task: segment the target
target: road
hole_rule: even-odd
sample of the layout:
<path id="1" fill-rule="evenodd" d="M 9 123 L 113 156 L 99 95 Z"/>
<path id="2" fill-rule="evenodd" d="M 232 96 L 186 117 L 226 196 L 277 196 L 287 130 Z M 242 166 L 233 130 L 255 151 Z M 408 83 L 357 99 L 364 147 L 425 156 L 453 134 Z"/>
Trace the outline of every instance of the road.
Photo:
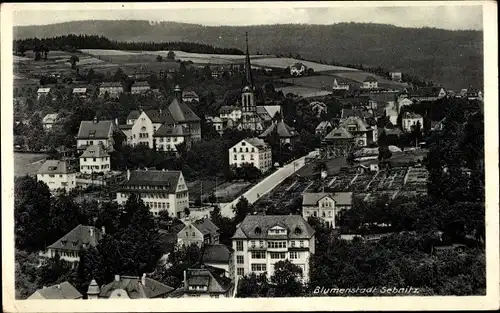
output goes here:
<path id="1" fill-rule="evenodd" d="M 287 164 L 280 168 L 272 174 L 265 178 L 242 195 L 231 202 L 226 204 L 221 207 L 221 214 L 228 217 L 232 218 L 234 215 L 233 211 L 233 207 L 237 204 L 241 197 L 245 197 L 251 204 L 257 201 L 261 197 L 268 193 L 286 179 L 305 165 L 305 156 Z M 317 153 L 316 151 L 309 153 L 308 157 L 315 157 Z"/>

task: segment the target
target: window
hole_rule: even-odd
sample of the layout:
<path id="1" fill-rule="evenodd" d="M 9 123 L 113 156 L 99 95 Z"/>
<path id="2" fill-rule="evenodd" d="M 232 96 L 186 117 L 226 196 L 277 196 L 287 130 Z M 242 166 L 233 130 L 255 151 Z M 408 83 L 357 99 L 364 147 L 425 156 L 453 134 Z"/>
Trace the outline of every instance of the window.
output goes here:
<path id="1" fill-rule="evenodd" d="M 300 256 L 299 252 L 293 251 L 291 252 L 290 253 L 290 259 L 299 259 L 300 257 Z"/>
<path id="2" fill-rule="evenodd" d="M 233 148 L 233 152 L 237 152 L 237 149 L 235 148 Z"/>
<path id="3" fill-rule="evenodd" d="M 61 174 L 58 176 L 61 178 L 64 176 Z"/>
<path id="4" fill-rule="evenodd" d="M 285 248 L 287 247 L 286 242 L 282 241 L 270 241 L 268 244 L 268 248 L 272 248 L 270 249 L 277 248 Z"/>
<path id="5" fill-rule="evenodd" d="M 189 238 L 189 233 L 188 232 L 185 233 L 187 238 L 188 236 Z"/>
<path id="6" fill-rule="evenodd" d="M 192 232 L 192 236 L 195 237 L 195 232 Z"/>
<path id="7" fill-rule="evenodd" d="M 251 259 L 265 259 L 266 257 L 266 253 L 262 251 L 252 251 L 251 257 L 253 258 Z"/>
<path id="8" fill-rule="evenodd" d="M 244 268 L 237 268 L 237 275 L 240 276 L 244 276 Z"/>
<path id="9" fill-rule="evenodd" d="M 252 240 L 251 243 L 251 247 L 254 248 L 255 248 L 256 244 L 254 240 Z"/>
<path id="10" fill-rule="evenodd" d="M 304 247 L 304 242 L 302 239 L 300 242 L 300 247 Z"/>
<path id="11" fill-rule="evenodd" d="M 286 253 L 284 252 L 271 252 L 270 254 L 270 258 L 273 259 L 285 259 L 286 257 Z"/>
<path id="12" fill-rule="evenodd" d="M 295 247 L 295 241 L 291 241 L 291 247 Z"/>
<path id="13" fill-rule="evenodd" d="M 266 264 L 252 264 L 251 266 L 251 270 L 254 271 L 266 271 Z"/>
<path id="14" fill-rule="evenodd" d="M 255 148 L 251 148 L 251 152 L 255 152 Z"/>
<path id="15" fill-rule="evenodd" d="M 261 240 L 259 242 L 260 247 L 264 247 L 264 242 L 265 241 Z"/>
<path id="16" fill-rule="evenodd" d="M 241 160 L 245 160 L 245 156 L 243 155 L 241 155 Z"/>
<path id="17" fill-rule="evenodd" d="M 234 160 L 237 160 L 237 155 L 234 155 Z"/>
<path id="18" fill-rule="evenodd" d="M 243 241 L 237 241 L 236 244 L 236 250 L 239 251 L 243 251 Z"/>
<path id="19" fill-rule="evenodd" d="M 237 264 L 244 264 L 244 256 L 238 255 L 237 258 Z"/>

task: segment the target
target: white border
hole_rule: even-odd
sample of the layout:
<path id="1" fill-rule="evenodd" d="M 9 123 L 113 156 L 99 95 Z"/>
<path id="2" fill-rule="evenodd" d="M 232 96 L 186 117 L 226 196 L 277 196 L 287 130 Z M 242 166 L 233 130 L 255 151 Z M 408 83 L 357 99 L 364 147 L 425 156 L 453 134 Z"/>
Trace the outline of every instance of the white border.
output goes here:
<path id="1" fill-rule="evenodd" d="M 1 132 L 4 145 L 1 161 L 2 169 L 2 270 L 3 307 L 6 312 L 101 312 L 191 311 L 195 312 L 212 311 L 261 311 L 362 310 L 405 310 L 494 309 L 499 307 L 499 222 L 498 181 L 498 49 L 497 18 L 496 1 L 450 1 L 444 2 L 430 1 L 394 2 L 388 1 L 374 2 L 336 2 L 240 3 L 143 3 L 77 3 L 65 4 L 61 3 L 1 4 L 1 41 L 2 45 L 1 62 L 1 83 L 2 114 Z M 67 10 L 67 5 L 71 6 L 71 10 L 148 9 L 227 8 L 276 8 L 293 6 L 297 8 L 363 6 L 416 6 L 483 5 L 484 56 L 485 62 L 484 69 L 485 131 L 486 211 L 487 296 L 453 297 L 377 297 L 366 298 L 358 297 L 270 299 L 201 299 L 117 300 L 82 300 L 78 302 L 71 300 L 44 300 L 16 301 L 14 289 L 13 169 L 12 132 L 13 127 L 12 88 L 13 83 L 12 66 L 12 11 L 15 5 L 16 10 Z"/>

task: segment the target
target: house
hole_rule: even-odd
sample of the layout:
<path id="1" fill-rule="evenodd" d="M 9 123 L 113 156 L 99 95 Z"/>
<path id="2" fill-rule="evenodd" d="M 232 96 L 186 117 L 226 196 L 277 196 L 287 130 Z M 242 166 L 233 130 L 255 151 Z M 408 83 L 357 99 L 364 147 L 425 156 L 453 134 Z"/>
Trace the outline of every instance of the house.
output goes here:
<path id="1" fill-rule="evenodd" d="M 436 132 L 442 131 L 444 128 L 444 124 L 445 118 L 444 118 L 440 121 L 431 121 L 431 131 Z"/>
<path id="2" fill-rule="evenodd" d="M 348 151 L 353 147 L 355 143 L 355 139 L 353 135 L 343 127 L 335 128 L 323 138 L 323 144 L 335 150 L 342 151 Z"/>
<path id="3" fill-rule="evenodd" d="M 174 90 L 175 98 L 168 107 L 169 112 L 173 118 L 176 124 L 184 125 L 188 131 L 191 135 L 192 140 L 195 141 L 201 140 L 201 130 L 200 119 L 192 110 L 187 104 L 182 101 L 181 94 L 181 90 L 179 86 L 176 86 Z"/>
<path id="4" fill-rule="evenodd" d="M 220 117 L 216 116 L 215 117 L 209 116 L 205 116 L 207 124 L 211 125 L 221 136 L 228 125 L 229 124 L 228 121 L 223 121 Z"/>
<path id="5" fill-rule="evenodd" d="M 319 218 L 324 222 L 327 227 L 336 228 L 335 219 L 340 211 L 350 209 L 352 204 L 352 192 L 340 192 L 336 193 L 304 193 L 302 201 L 302 217 L 307 220 L 310 216 Z"/>
<path id="6" fill-rule="evenodd" d="M 361 88 L 366 89 L 376 89 L 380 86 L 378 86 L 378 81 L 372 76 L 368 76 L 363 80 Z"/>
<path id="7" fill-rule="evenodd" d="M 132 193 L 136 193 L 149 208 L 153 215 L 158 216 L 161 211 L 168 210 L 169 216 L 180 218 L 184 215 L 184 210 L 189 207 L 189 194 L 187 186 L 181 171 L 138 170 L 131 171 L 127 169 L 127 179 L 119 185 L 116 198 L 117 203 L 121 205 L 124 204 Z"/>
<path id="8" fill-rule="evenodd" d="M 391 80 L 398 82 L 401 82 L 402 80 L 402 73 L 398 71 L 392 71 L 394 72 L 390 72 L 389 74 L 391 78 Z"/>
<path id="9" fill-rule="evenodd" d="M 261 139 L 257 138 L 248 138 L 242 140 L 235 145 L 229 149 L 229 163 L 230 167 L 234 166 L 236 167 L 240 167 L 244 164 L 250 164 L 254 166 L 263 172 L 267 171 L 271 168 L 272 164 L 272 154 L 270 146 Z"/>
<path id="10" fill-rule="evenodd" d="M 340 122 L 340 126 L 348 131 L 354 137 L 355 145 L 362 147 L 366 146 L 373 142 L 373 129 L 367 124 L 365 120 L 356 116 L 352 116 Z"/>
<path id="11" fill-rule="evenodd" d="M 184 271 L 183 287 L 173 293 L 172 292 L 172 297 L 193 297 L 200 298 L 198 297 L 211 298 L 229 298 L 233 297 L 235 286 L 231 279 L 225 276 L 224 270 L 205 265 L 201 265 L 197 268 L 190 268 Z"/>
<path id="12" fill-rule="evenodd" d="M 79 158 L 80 164 L 80 172 L 85 174 L 102 173 L 106 173 L 110 171 L 110 167 L 111 163 L 109 154 L 106 150 L 102 145 L 90 145 L 82 154 Z"/>
<path id="13" fill-rule="evenodd" d="M 315 112 L 317 117 L 321 117 L 321 115 L 323 112 L 327 113 L 327 107 L 325 103 L 317 101 L 314 101 L 309 104 L 313 112 Z"/>
<path id="14" fill-rule="evenodd" d="M 107 120 L 100 121 L 96 116 L 93 121 L 81 121 L 78 133 L 76 138 L 77 140 L 77 149 L 81 151 L 87 149 L 88 146 L 95 145 L 102 145 L 107 151 L 112 152 L 114 143 L 113 134 L 115 127 L 113 121 Z"/>
<path id="15" fill-rule="evenodd" d="M 469 100 L 483 100 L 483 96 L 481 91 L 477 89 L 468 89 L 464 97 L 468 99 Z"/>
<path id="16" fill-rule="evenodd" d="M 87 88 L 85 87 L 75 87 L 77 88 L 73 88 L 72 93 L 75 96 L 82 98 L 86 98 L 87 96 Z"/>
<path id="17" fill-rule="evenodd" d="M 183 91 L 182 94 L 182 101 L 188 103 L 190 103 L 194 101 L 198 102 L 200 101 L 199 97 L 197 93 L 193 91 Z"/>
<path id="18" fill-rule="evenodd" d="M 132 276 L 125 276 L 115 275 L 114 282 L 103 285 L 100 289 L 97 283 L 93 284 L 91 283 L 92 288 L 89 287 L 90 295 L 88 291 L 89 299 L 152 299 L 167 298 L 174 288 L 164 284 L 146 276 L 144 273 L 142 277 Z"/>
<path id="19" fill-rule="evenodd" d="M 164 123 L 153 135 L 155 143 L 156 151 L 168 151 L 177 152 L 177 145 L 184 143 L 186 144 L 186 149 L 189 149 L 191 145 L 191 135 L 188 131 L 184 125 L 178 125 L 170 126 Z"/>
<path id="20" fill-rule="evenodd" d="M 47 247 L 46 251 L 40 252 L 40 257 L 45 258 L 51 258 L 58 254 L 62 260 L 70 262 L 78 262 L 80 259 L 80 255 L 82 251 L 91 247 L 96 247 L 105 234 L 104 228 L 101 230 L 93 226 L 88 226 L 80 224 L 54 243 Z"/>
<path id="21" fill-rule="evenodd" d="M 398 103 L 398 115 L 400 112 L 402 107 L 409 106 L 411 106 L 413 103 L 413 101 L 406 97 L 400 97 L 398 100 L 397 105 Z"/>
<path id="22" fill-rule="evenodd" d="M 301 215 L 247 215 L 243 221 L 238 226 L 235 233 L 232 238 L 232 247 L 234 251 L 234 261 L 236 268 L 236 276 L 243 276 L 253 272 L 257 274 L 266 273 L 268 277 L 274 275 L 274 266 L 276 262 L 287 259 L 302 269 L 302 279 L 305 283 L 309 281 L 309 263 L 311 255 L 315 253 L 315 238 L 313 229 Z"/>
<path id="23" fill-rule="evenodd" d="M 443 87 L 435 86 L 433 87 L 424 87 L 420 88 L 413 92 L 409 94 L 408 99 L 415 101 L 413 102 L 429 101 L 433 101 L 446 97 L 447 94 L 445 89 Z"/>
<path id="24" fill-rule="evenodd" d="M 43 287 L 43 288 L 36 291 L 30 296 L 26 299 L 29 300 L 74 300 L 83 298 L 82 294 L 72 285 L 67 281 L 62 282 L 62 283 L 47 287 Z"/>
<path id="25" fill-rule="evenodd" d="M 76 171 L 72 168 L 69 165 L 66 161 L 54 160 L 46 160 L 40 168 L 37 173 L 37 180 L 44 182 L 52 192 L 59 189 L 64 189 L 68 192 L 76 187 Z"/>
<path id="26" fill-rule="evenodd" d="M 205 265 L 217 268 L 222 269 L 229 278 L 233 279 L 234 273 L 234 262 L 233 255 L 234 251 L 230 248 L 223 244 L 204 244 L 202 250 L 201 263 Z"/>
<path id="27" fill-rule="evenodd" d="M 123 91 L 124 91 L 123 86 L 121 82 L 103 82 L 99 87 L 99 97 L 104 97 L 107 93 L 110 98 L 118 98 Z"/>
<path id="28" fill-rule="evenodd" d="M 331 122 L 327 121 L 323 121 L 316 127 L 315 131 L 316 135 L 320 135 L 324 136 L 330 132 L 333 128 L 333 126 Z"/>
<path id="29" fill-rule="evenodd" d="M 127 138 L 127 144 L 131 146 L 145 145 L 151 149 L 153 149 L 155 143 L 154 138 L 156 131 L 164 125 L 168 127 L 173 127 L 176 122 L 168 110 L 161 110 L 131 111 L 127 117 L 127 126 L 120 126 Z M 161 131 L 164 132 L 165 129 Z"/>
<path id="30" fill-rule="evenodd" d="M 263 106 L 256 106 L 256 110 L 259 117 L 264 125 L 269 125 L 272 123 L 273 119 L 278 117 L 277 114 L 280 116 L 282 111 L 280 105 L 265 105 Z"/>
<path id="31" fill-rule="evenodd" d="M 278 121 L 275 121 L 263 132 L 259 135 L 259 138 L 264 139 L 273 136 L 275 133 L 279 136 L 281 144 L 289 143 L 293 147 L 295 143 L 299 136 L 298 132 L 296 132 L 294 128 L 289 126 L 282 120 Z"/>
<path id="32" fill-rule="evenodd" d="M 131 93 L 134 94 L 143 94 L 149 91 L 150 91 L 151 88 L 148 82 L 146 81 L 139 81 L 134 83 L 133 83 L 131 87 Z"/>
<path id="33" fill-rule="evenodd" d="M 52 128 L 57 121 L 58 119 L 59 114 L 57 113 L 49 113 L 43 117 L 42 122 L 43 127 L 48 130 Z"/>
<path id="34" fill-rule="evenodd" d="M 302 63 L 296 63 L 291 66 L 290 67 L 290 74 L 293 76 L 300 76 L 304 75 L 307 70 L 307 67 Z"/>
<path id="35" fill-rule="evenodd" d="M 334 91 L 337 90 L 344 90 L 348 91 L 350 89 L 350 85 L 346 82 L 339 80 L 336 78 L 335 78 L 333 83 L 332 88 Z"/>
<path id="36" fill-rule="evenodd" d="M 230 119 L 235 122 L 239 121 L 241 119 L 242 115 L 242 110 L 240 107 L 236 106 L 222 106 L 219 110 L 219 115 L 220 119 Z"/>
<path id="37" fill-rule="evenodd" d="M 423 128 L 423 117 L 418 114 L 416 114 L 412 112 L 405 112 L 402 118 L 402 126 L 403 130 L 407 132 L 411 132 L 415 126 L 419 123 L 419 124 L 422 130 Z"/>
<path id="38" fill-rule="evenodd" d="M 39 88 L 37 91 L 37 99 L 39 100 L 42 96 L 46 96 L 50 95 L 51 89 L 52 88 Z"/>
<path id="39" fill-rule="evenodd" d="M 208 218 L 204 218 L 193 221 L 189 218 L 184 221 L 185 227 L 180 230 L 177 235 L 178 244 L 187 246 L 193 244 L 200 246 L 200 247 L 205 244 L 219 244 L 219 228 L 212 222 Z"/>

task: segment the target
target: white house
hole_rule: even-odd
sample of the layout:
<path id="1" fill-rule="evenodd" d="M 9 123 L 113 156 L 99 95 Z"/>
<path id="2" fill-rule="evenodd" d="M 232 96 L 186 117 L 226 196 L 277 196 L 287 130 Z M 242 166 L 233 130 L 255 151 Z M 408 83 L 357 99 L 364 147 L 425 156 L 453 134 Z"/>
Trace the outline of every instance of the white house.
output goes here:
<path id="1" fill-rule="evenodd" d="M 39 88 L 37 91 L 37 99 L 39 100 L 42 96 L 46 96 L 50 94 L 51 88 Z"/>
<path id="2" fill-rule="evenodd" d="M 400 97 L 398 100 L 398 113 L 400 112 L 402 107 L 407 106 L 409 106 L 413 104 L 413 101 L 410 99 L 406 97 Z"/>
<path id="3" fill-rule="evenodd" d="M 224 270 L 224 271 L 228 277 L 233 278 L 234 276 L 234 260 L 233 255 L 234 251 L 230 248 L 223 244 L 204 244 L 202 254 L 201 263 L 205 265 L 218 268 Z"/>
<path id="4" fill-rule="evenodd" d="M 363 80 L 362 88 L 365 89 L 374 89 L 378 88 L 378 82 L 373 76 L 369 76 L 364 79 L 366 80 Z"/>
<path id="5" fill-rule="evenodd" d="M 173 126 L 174 122 L 172 117 L 167 110 L 148 110 L 146 111 L 132 111 L 127 118 L 127 124 L 132 123 L 130 130 L 126 132 L 127 138 L 127 144 L 132 145 L 130 146 L 145 145 L 152 149 L 154 145 L 154 134 L 164 123 L 168 126 Z M 138 117 L 134 117 L 138 114 Z"/>
<path id="6" fill-rule="evenodd" d="M 415 128 L 417 124 L 418 123 L 419 123 L 422 130 L 423 128 L 423 117 L 418 114 L 417 114 L 410 112 L 405 112 L 402 119 L 402 127 L 404 131 L 411 132 L 414 126 Z"/>
<path id="7" fill-rule="evenodd" d="M 113 121 L 107 120 L 101 121 L 100 122 L 96 116 L 93 121 L 81 121 L 77 137 L 77 150 L 85 150 L 88 146 L 95 145 L 101 145 L 110 152 L 113 151 L 113 147 L 114 141 L 113 137 L 114 125 Z"/>
<path id="8" fill-rule="evenodd" d="M 194 101 L 198 102 L 200 101 L 199 97 L 197 93 L 193 91 L 183 91 L 182 94 L 182 101 L 190 103 Z"/>
<path id="9" fill-rule="evenodd" d="M 306 72 L 307 68 L 304 64 L 300 63 L 296 63 L 291 66 L 290 67 L 290 74 L 294 76 L 301 76 Z"/>
<path id="10" fill-rule="evenodd" d="M 47 247 L 47 250 L 39 253 L 40 257 L 45 258 L 51 258 L 58 254 L 62 260 L 70 262 L 78 262 L 80 259 L 80 255 L 82 251 L 91 247 L 96 247 L 101 239 L 104 237 L 105 232 L 104 227 L 101 230 L 93 226 L 86 226 L 80 224 L 54 243 Z"/>
<path id="11" fill-rule="evenodd" d="M 241 277 L 252 272 L 258 274 L 266 273 L 269 278 L 274 274 L 275 264 L 280 261 L 288 260 L 302 269 L 302 279 L 305 283 L 309 281 L 309 262 L 311 255 L 315 253 L 315 238 L 313 229 L 302 216 L 296 215 L 247 215 L 238 227 L 232 238 L 232 247 L 234 251 L 234 262 L 236 269 L 236 275 Z"/>
<path id="12" fill-rule="evenodd" d="M 272 155 L 271 148 L 262 139 L 256 138 L 248 138 L 242 140 L 238 143 L 229 149 L 229 165 L 232 166 L 240 167 L 244 164 L 250 164 L 261 170 L 261 172 L 265 172 L 271 168 L 272 164 Z"/>
<path id="13" fill-rule="evenodd" d="M 402 80 L 402 73 L 397 71 L 392 72 L 388 73 L 390 74 L 391 80 L 399 82 L 403 81 Z"/>
<path id="14" fill-rule="evenodd" d="M 348 90 L 350 89 L 350 85 L 345 82 L 340 81 L 340 82 L 336 79 L 335 78 L 332 87 L 333 90 Z"/>
<path id="15" fill-rule="evenodd" d="M 324 102 L 314 101 L 309 104 L 311 108 L 316 114 L 317 117 L 320 117 L 323 112 L 327 113 L 328 109 L 325 103 Z"/>
<path id="16" fill-rule="evenodd" d="M 230 298 L 234 296 L 235 283 L 230 278 L 226 276 L 223 270 L 213 267 L 204 265 L 200 265 L 199 268 L 189 268 L 184 271 L 184 278 L 183 285 L 178 289 L 172 293 L 177 297 L 181 298 L 182 297 L 186 298 L 190 297 L 201 298 Z"/>
<path id="17" fill-rule="evenodd" d="M 186 143 L 186 148 L 189 149 L 191 145 L 190 134 L 187 130 L 185 126 L 181 125 L 168 126 L 164 124 L 155 132 L 153 136 L 155 141 L 156 151 L 170 151 L 177 152 L 177 145 L 182 143 Z"/>
<path id="18" fill-rule="evenodd" d="M 141 94 L 145 93 L 151 89 L 149 84 L 145 81 L 138 81 L 140 82 L 135 82 L 131 87 L 131 93 L 134 94 Z"/>
<path id="19" fill-rule="evenodd" d="M 51 129 L 53 126 L 57 121 L 59 114 L 57 113 L 52 113 L 45 115 L 42 120 L 42 122 L 44 129 Z"/>
<path id="20" fill-rule="evenodd" d="M 105 82 L 100 85 L 99 90 L 99 96 L 102 97 L 106 94 L 107 94 L 112 98 L 118 98 L 121 93 L 123 93 L 123 85 L 119 82 Z"/>
<path id="21" fill-rule="evenodd" d="M 92 145 L 87 148 L 79 158 L 80 164 L 80 172 L 85 174 L 100 173 L 105 173 L 110 171 L 110 156 L 106 150 L 100 145 Z"/>
<path id="22" fill-rule="evenodd" d="M 73 95 L 81 98 L 85 98 L 87 95 L 87 88 L 83 87 L 76 87 L 78 88 L 73 88 L 73 92 L 72 90 Z"/>
<path id="23" fill-rule="evenodd" d="M 124 204 L 132 193 L 137 194 L 149 208 L 153 215 L 158 216 L 161 211 L 168 211 L 169 216 L 180 218 L 184 215 L 184 209 L 189 208 L 189 194 L 187 186 L 181 171 L 138 170 L 131 171 L 127 170 L 127 180 L 120 184 L 116 199 L 118 204 Z"/>
<path id="24" fill-rule="evenodd" d="M 335 219 L 340 210 L 350 209 L 352 204 L 352 192 L 339 192 L 337 193 L 304 193 L 302 203 L 302 215 L 306 220 L 309 216 L 320 218 L 329 228 L 336 228 Z"/>
<path id="25" fill-rule="evenodd" d="M 51 191 L 62 189 L 69 191 L 76 187 L 76 171 L 71 168 L 65 161 L 55 160 L 46 160 L 37 173 L 37 180 L 44 182 L 48 186 Z"/>
<path id="26" fill-rule="evenodd" d="M 224 120 L 225 119 L 230 119 L 235 122 L 239 121 L 241 119 L 242 115 L 242 110 L 240 107 L 234 106 L 222 106 L 219 110 L 219 117 Z"/>

